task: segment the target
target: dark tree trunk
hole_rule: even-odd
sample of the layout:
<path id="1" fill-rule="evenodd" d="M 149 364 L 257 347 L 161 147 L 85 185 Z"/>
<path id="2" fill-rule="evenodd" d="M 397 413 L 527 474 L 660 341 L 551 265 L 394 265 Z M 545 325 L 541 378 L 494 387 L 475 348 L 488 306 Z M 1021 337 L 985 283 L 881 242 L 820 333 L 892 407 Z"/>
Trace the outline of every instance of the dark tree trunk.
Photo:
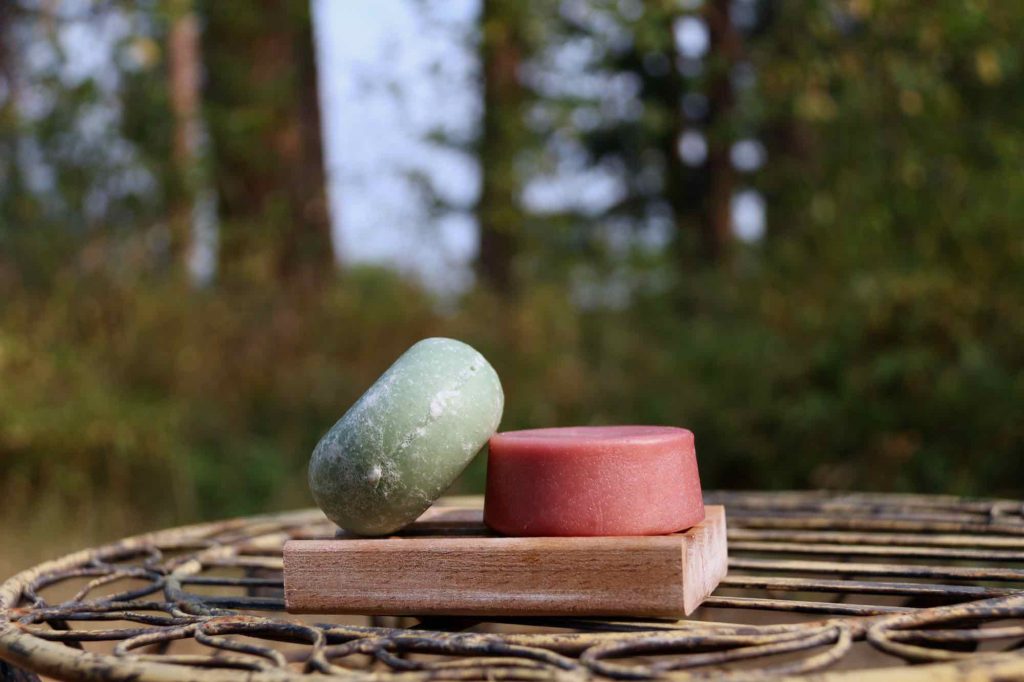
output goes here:
<path id="1" fill-rule="evenodd" d="M 482 186 L 477 212 L 480 229 L 480 248 L 477 260 L 477 273 L 483 284 L 502 294 L 514 293 L 516 286 L 514 264 L 520 248 L 519 235 L 523 225 L 523 214 L 519 202 L 521 183 L 516 167 L 516 156 L 526 135 L 523 120 L 525 93 L 518 76 L 525 50 L 522 28 L 523 0 L 489 0 L 483 3 L 481 25 L 481 54 L 483 81 L 483 115 L 479 154 L 482 177 Z"/>
<path id="2" fill-rule="evenodd" d="M 677 257 L 683 261 L 683 267 L 689 267 L 693 257 L 692 250 L 683 246 L 689 244 L 688 236 L 695 226 L 708 190 L 706 167 L 691 168 L 684 163 L 679 147 L 686 124 L 680 106 L 687 89 L 683 76 L 675 66 L 678 55 L 673 47 L 665 56 L 673 66 L 663 80 L 663 85 L 658 91 L 658 102 L 663 111 L 668 112 L 672 123 L 658 141 L 657 147 L 663 151 L 666 162 L 662 193 L 671 210 L 675 233 L 674 237 L 677 247 Z"/>
<path id="3" fill-rule="evenodd" d="M 708 142 L 707 173 L 708 189 L 703 206 L 701 232 L 701 247 L 704 257 L 711 262 L 719 262 L 727 257 L 732 238 L 731 201 L 736 179 L 730 156 L 732 137 L 728 128 L 735 106 L 732 74 L 741 50 L 740 36 L 732 22 L 729 9 L 730 0 L 711 0 L 705 14 L 710 36 L 709 66 L 711 74 L 708 93 Z"/>
<path id="4" fill-rule="evenodd" d="M 15 65 L 16 51 L 13 45 L 13 26 L 17 9 L 12 3 L 0 1 L 0 84 L 4 92 L 4 97 L 0 102 L 0 166 L 7 166 L 6 173 L 8 186 L 0 189 L 0 197 L 17 195 L 21 184 L 21 175 L 17 160 L 18 93 L 19 89 Z"/>
<path id="5" fill-rule="evenodd" d="M 206 98 L 221 222 L 220 273 L 227 278 L 242 273 L 288 281 L 316 282 L 330 274 L 334 265 L 323 161 L 316 63 L 309 2 L 292 0 L 267 0 L 241 8 L 234 3 L 206 0 L 203 5 L 206 26 L 204 45 L 207 74 Z"/>
<path id="6" fill-rule="evenodd" d="M 201 96 L 201 57 L 199 21 L 193 10 L 191 0 L 175 0 L 168 36 L 168 81 L 170 100 L 174 122 L 172 153 L 175 180 L 170 203 L 171 251 L 175 266 L 184 271 L 192 244 L 192 217 L 199 177 L 201 122 L 200 116 Z"/>
<path id="7" fill-rule="evenodd" d="M 4 86 L 5 96 L 2 102 L 2 110 L 6 111 L 9 108 L 13 107 L 14 98 L 12 94 L 14 87 L 13 63 L 14 57 L 14 51 L 10 44 L 13 23 L 15 16 L 15 6 L 9 2 L 0 2 L 0 81 Z"/>

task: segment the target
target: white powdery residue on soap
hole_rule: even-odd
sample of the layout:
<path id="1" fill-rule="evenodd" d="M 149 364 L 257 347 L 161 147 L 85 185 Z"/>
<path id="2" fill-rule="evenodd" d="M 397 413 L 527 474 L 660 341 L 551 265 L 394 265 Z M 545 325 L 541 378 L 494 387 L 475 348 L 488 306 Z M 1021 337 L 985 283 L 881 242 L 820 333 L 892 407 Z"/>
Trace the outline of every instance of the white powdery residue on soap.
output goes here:
<path id="1" fill-rule="evenodd" d="M 379 482 L 373 487 L 383 500 L 387 500 L 391 496 L 395 489 L 395 485 L 398 478 L 398 473 L 394 462 L 387 459 L 379 459 L 373 468 L 381 471 Z"/>
<path id="2" fill-rule="evenodd" d="M 395 375 L 387 372 L 364 394 L 360 401 L 365 409 L 373 406 L 383 398 L 387 398 L 393 390 L 393 385 L 395 382 Z"/>
<path id="3" fill-rule="evenodd" d="M 430 416 L 435 419 L 441 416 L 453 398 L 457 397 L 460 392 L 456 389 L 449 389 L 438 392 L 431 401 L 430 406 Z"/>

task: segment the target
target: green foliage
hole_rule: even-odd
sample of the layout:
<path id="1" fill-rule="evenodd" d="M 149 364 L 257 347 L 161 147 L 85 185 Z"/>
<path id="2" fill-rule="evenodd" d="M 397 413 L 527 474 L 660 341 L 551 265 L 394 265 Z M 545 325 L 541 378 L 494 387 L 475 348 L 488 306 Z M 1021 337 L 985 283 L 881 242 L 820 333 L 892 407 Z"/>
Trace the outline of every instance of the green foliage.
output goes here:
<path id="1" fill-rule="evenodd" d="M 0 240 L 13 233 L 46 230 L 57 224 L 63 232 L 79 235 L 86 232 L 113 231 L 117 228 L 146 226 L 160 214 L 159 189 L 154 181 L 160 169 L 126 133 L 125 121 L 133 111 L 122 98 L 128 81 L 148 69 L 137 48 L 142 44 L 160 53 L 151 37 L 155 13 L 148 3 L 111 2 L 93 10 L 10 0 L 0 11 Z M 109 69 L 82 69 L 82 36 L 91 36 L 90 57 L 110 58 Z M 149 96 L 162 87 L 161 81 L 150 78 L 146 92 Z M 152 119 L 153 133 L 160 124 L 159 119 Z"/>
<path id="2" fill-rule="evenodd" d="M 811 486 L 1019 495 L 1024 429 L 1016 414 L 1024 400 L 1024 306 L 1019 288 L 1002 290 L 952 279 L 943 271 L 873 271 L 839 282 L 823 268 L 796 281 L 769 273 L 728 280 L 712 274 L 694 281 L 685 304 L 654 296 L 626 310 L 580 312 L 558 287 L 533 287 L 511 304 L 484 292 L 472 295 L 444 314 L 414 286 L 380 270 L 353 270 L 317 297 L 298 296 L 277 289 L 191 292 L 155 280 L 122 284 L 102 278 L 67 278 L 44 296 L 21 290 L 4 308 L 0 328 L 0 479 L 11 489 L 51 496 L 67 509 L 94 508 L 155 523 L 308 504 L 304 468 L 316 439 L 407 346 L 428 335 L 450 335 L 469 341 L 487 355 L 502 376 L 508 401 L 503 429 L 561 424 L 657 423 L 686 425 L 696 431 L 703 475 L 708 487 L 778 488 Z M 469 471 L 462 489 L 480 490 L 483 462 Z"/>
<path id="3" fill-rule="evenodd" d="M 436 323 L 427 298 L 408 285 L 381 271 L 352 272 L 330 292 L 314 299 L 290 295 L 269 286 L 265 290 L 192 292 L 162 281 L 117 282 L 105 277 L 66 277 L 48 292 L 7 291 L 0 327 L 0 481 L 64 499 L 71 508 L 106 498 L 128 515 L 143 510 L 160 518 L 181 518 L 257 510 L 305 498 L 304 466 L 318 437 L 395 356 L 420 337 L 431 335 Z"/>

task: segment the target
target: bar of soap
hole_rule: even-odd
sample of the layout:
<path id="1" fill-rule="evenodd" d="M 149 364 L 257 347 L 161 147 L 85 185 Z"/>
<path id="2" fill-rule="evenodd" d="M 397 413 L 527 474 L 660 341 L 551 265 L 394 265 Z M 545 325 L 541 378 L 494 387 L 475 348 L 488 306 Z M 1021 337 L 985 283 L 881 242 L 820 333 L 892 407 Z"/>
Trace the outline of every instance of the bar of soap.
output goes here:
<path id="1" fill-rule="evenodd" d="M 314 450 L 309 467 L 309 484 L 316 503 L 331 521 L 351 532 L 362 535 L 384 535 L 396 531 L 419 517 L 452 483 L 496 431 L 503 413 L 504 397 L 498 375 L 482 355 L 465 343 L 447 338 L 429 338 L 416 343 L 395 362 L 322 438 Z"/>
<path id="2" fill-rule="evenodd" d="M 550 428 L 500 433 L 490 438 L 484 517 L 486 525 L 503 534 L 517 536 L 622 536 L 668 534 L 692 527 L 705 519 L 692 432 L 682 428 L 646 426 Z"/>

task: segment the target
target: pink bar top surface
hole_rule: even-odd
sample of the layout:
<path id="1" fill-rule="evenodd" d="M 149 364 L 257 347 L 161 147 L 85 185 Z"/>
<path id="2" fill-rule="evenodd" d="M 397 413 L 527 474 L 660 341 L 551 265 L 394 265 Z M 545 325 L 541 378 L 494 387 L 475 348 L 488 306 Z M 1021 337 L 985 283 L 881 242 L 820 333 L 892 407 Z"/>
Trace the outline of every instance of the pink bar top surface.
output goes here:
<path id="1" fill-rule="evenodd" d="M 484 518 L 488 526 L 502 534 L 520 536 L 606 536 L 670 534 L 693 526 L 705 519 L 692 432 L 683 428 L 655 426 L 607 426 L 550 428 L 499 433 L 490 438 Z"/>

